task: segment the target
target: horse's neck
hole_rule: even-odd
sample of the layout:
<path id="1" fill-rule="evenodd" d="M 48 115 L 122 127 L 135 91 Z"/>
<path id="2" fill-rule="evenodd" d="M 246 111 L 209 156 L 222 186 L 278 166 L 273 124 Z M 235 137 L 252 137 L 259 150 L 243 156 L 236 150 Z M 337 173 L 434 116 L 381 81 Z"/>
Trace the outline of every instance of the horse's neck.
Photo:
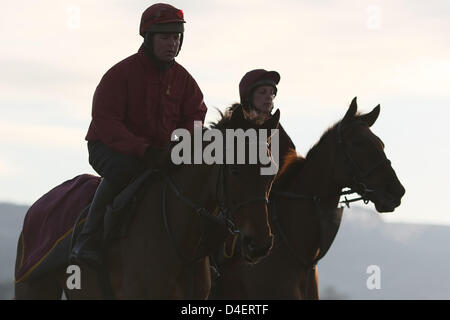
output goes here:
<path id="1" fill-rule="evenodd" d="M 209 241 L 211 237 L 205 228 L 205 218 L 196 213 L 196 209 L 204 209 L 211 214 L 217 205 L 214 194 L 218 170 L 217 165 L 186 165 L 170 175 L 171 179 L 177 187 L 178 191 L 182 196 L 175 195 L 174 192 L 168 191 L 167 203 L 172 202 L 170 206 L 172 210 L 165 210 L 169 220 L 172 220 L 169 227 L 173 236 L 174 240 L 183 256 L 187 259 L 185 262 L 200 257 L 204 257 L 204 243 Z M 193 205 L 198 208 L 192 208 Z"/>
<path id="2" fill-rule="evenodd" d="M 289 192 L 319 197 L 323 205 L 326 203 L 336 208 L 337 202 L 336 196 L 341 192 L 342 187 L 337 184 L 334 179 L 335 157 L 335 146 L 329 141 L 322 144 L 314 153 L 314 155 L 307 159 L 303 167 L 295 178 L 289 188 Z"/>
<path id="3" fill-rule="evenodd" d="M 334 182 L 333 175 L 335 155 L 335 148 L 329 140 L 328 143 L 323 143 L 305 163 L 289 186 L 282 191 L 312 197 L 304 200 L 294 199 L 285 201 L 280 199 L 278 212 L 282 226 L 287 237 L 298 254 L 307 261 L 311 261 L 317 252 L 317 248 L 319 233 L 319 213 L 315 203 L 311 200 L 313 196 L 320 198 L 319 206 L 321 210 L 327 211 L 336 208 L 339 198 L 340 187 Z M 289 250 L 287 254 L 292 254 Z"/>
<path id="4" fill-rule="evenodd" d="M 185 166 L 172 174 L 171 173 L 171 178 L 179 188 L 181 193 L 186 197 L 190 199 L 198 205 L 204 207 L 209 207 L 214 200 L 212 192 L 216 189 L 216 181 L 218 169 L 217 165 L 183 165 Z"/>
<path id="5" fill-rule="evenodd" d="M 177 286 L 182 288 L 184 276 L 182 265 L 193 260 L 199 256 L 199 244 L 202 240 L 202 226 L 200 219 L 191 206 L 181 199 L 168 184 L 165 193 L 156 189 L 164 187 L 162 183 L 149 188 L 130 227 L 129 236 L 121 242 L 123 257 L 124 261 L 134 261 L 135 256 L 144 252 L 152 252 L 142 256 L 142 266 L 147 266 L 152 263 L 159 263 L 166 264 L 167 268 L 160 274 L 163 280 L 165 275 L 170 275 L 170 279 L 178 279 Z M 173 171 L 169 175 L 175 186 L 182 195 L 196 205 L 211 210 L 207 206 L 208 197 L 211 187 L 209 183 L 215 179 L 216 166 L 190 165 L 184 165 L 184 167 Z M 148 287 L 147 281 L 155 280 L 153 276 L 142 278 L 143 283 L 142 287 Z M 151 212 L 155 208 L 160 208 L 161 212 Z M 165 194 L 164 201 L 160 198 Z"/>

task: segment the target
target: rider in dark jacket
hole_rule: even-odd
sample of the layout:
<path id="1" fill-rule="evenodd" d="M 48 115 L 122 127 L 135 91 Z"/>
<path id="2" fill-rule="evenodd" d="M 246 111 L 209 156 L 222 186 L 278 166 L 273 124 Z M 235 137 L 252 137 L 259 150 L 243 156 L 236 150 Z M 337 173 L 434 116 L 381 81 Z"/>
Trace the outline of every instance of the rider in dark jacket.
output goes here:
<path id="1" fill-rule="evenodd" d="M 242 105 L 244 112 L 244 116 L 248 119 L 258 124 L 264 123 L 270 116 L 274 106 L 273 101 L 277 93 L 277 86 L 280 80 L 280 76 L 278 72 L 274 71 L 267 71 L 263 69 L 256 69 L 246 73 L 241 80 L 239 84 L 240 104 Z M 281 125 L 279 123 L 279 160 L 280 158 L 279 169 L 283 166 L 285 157 L 291 148 L 295 150 L 295 146 L 289 136 Z"/>
<path id="2" fill-rule="evenodd" d="M 97 268 L 102 262 L 101 250 L 103 219 L 106 207 L 123 188 L 129 183 L 131 179 L 150 166 L 155 166 L 165 147 L 169 144 L 172 131 L 178 128 L 185 128 L 192 131 L 194 121 L 204 121 L 207 109 L 204 103 L 202 92 L 193 78 L 175 59 L 181 49 L 185 22 L 183 12 L 171 5 L 159 3 L 151 6 L 142 13 L 139 33 L 145 40 L 137 52 L 114 66 L 103 76 L 94 94 L 92 112 L 92 120 L 85 139 L 88 141 L 89 163 L 103 177 L 95 194 L 84 226 L 71 253 L 70 260 L 74 263 L 82 261 Z"/>

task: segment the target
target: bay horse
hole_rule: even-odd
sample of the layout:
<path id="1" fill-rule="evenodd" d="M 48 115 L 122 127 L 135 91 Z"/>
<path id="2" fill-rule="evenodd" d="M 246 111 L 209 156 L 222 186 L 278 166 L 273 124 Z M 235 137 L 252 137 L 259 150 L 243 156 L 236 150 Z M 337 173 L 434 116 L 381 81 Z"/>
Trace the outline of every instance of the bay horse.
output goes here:
<path id="1" fill-rule="evenodd" d="M 270 254 L 256 265 L 245 265 L 239 256 L 223 263 L 219 268 L 220 276 L 211 294 L 211 299 L 319 299 L 317 263 L 326 253 L 330 247 L 338 230 L 342 215 L 342 208 L 337 208 L 342 189 L 346 187 L 360 194 L 364 202 L 373 201 L 378 212 L 392 212 L 398 206 L 405 191 L 384 151 L 384 144 L 370 129 L 380 114 L 380 105 L 367 114 L 357 114 L 357 104 L 355 96 L 343 119 L 327 130 L 307 154 L 306 158 L 298 157 L 294 149 L 288 154 L 285 163 L 275 179 L 270 196 L 269 217 L 272 230 L 275 236 L 274 245 Z"/>
<path id="2" fill-rule="evenodd" d="M 105 268 L 99 272 L 81 264 L 81 288 L 70 290 L 66 285 L 69 276 L 66 272 L 67 264 L 36 278 L 15 283 L 15 299 L 60 299 L 63 291 L 68 299 L 206 299 L 211 286 L 208 254 L 222 243 L 229 231 L 238 230 L 247 240 L 242 249 L 247 260 L 255 262 L 268 253 L 273 243 L 273 238 L 268 221 L 267 205 L 269 192 L 275 175 L 261 175 L 260 170 L 263 164 L 201 164 L 197 165 L 181 164 L 166 173 L 163 179 L 154 181 L 143 190 L 143 195 L 135 210 L 128 228 L 127 236 L 112 241 L 107 247 L 105 253 Z M 220 130 L 255 127 L 244 118 L 241 109 L 229 119 L 220 121 L 215 127 Z M 276 115 L 257 128 L 267 130 L 277 128 L 279 119 L 279 110 Z M 219 215 L 214 220 L 210 214 L 220 208 L 228 209 L 228 218 L 218 221 Z M 16 271 L 20 263 L 22 246 L 19 240 L 16 262 Z"/>

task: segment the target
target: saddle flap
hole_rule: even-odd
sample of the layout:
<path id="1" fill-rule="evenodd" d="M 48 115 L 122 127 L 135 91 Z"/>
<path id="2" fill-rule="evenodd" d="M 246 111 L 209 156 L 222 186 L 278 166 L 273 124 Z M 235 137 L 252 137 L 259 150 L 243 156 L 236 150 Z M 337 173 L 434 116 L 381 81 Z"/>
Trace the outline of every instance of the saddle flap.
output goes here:
<path id="1" fill-rule="evenodd" d="M 116 196 L 111 205 L 108 205 L 104 217 L 104 242 L 106 243 L 113 239 L 121 237 L 125 235 L 128 226 L 131 221 L 132 215 L 137 204 L 142 196 L 143 187 L 149 182 L 155 181 L 149 177 L 154 177 L 159 171 L 148 169 L 126 187 Z"/>

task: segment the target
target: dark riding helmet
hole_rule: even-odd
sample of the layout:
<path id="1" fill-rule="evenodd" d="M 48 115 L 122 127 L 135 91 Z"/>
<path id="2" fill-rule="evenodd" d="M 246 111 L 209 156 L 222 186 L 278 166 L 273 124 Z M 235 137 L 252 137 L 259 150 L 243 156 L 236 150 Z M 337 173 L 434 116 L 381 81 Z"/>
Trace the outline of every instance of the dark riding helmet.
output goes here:
<path id="1" fill-rule="evenodd" d="M 263 69 L 256 69 L 246 73 L 241 80 L 239 84 L 239 91 L 241 103 L 245 110 L 252 106 L 252 95 L 254 90 L 258 87 L 266 85 L 274 87 L 275 96 L 277 92 L 277 86 L 280 80 L 280 76 L 278 72 L 274 71 L 267 71 Z"/>
<path id="2" fill-rule="evenodd" d="M 139 30 L 140 35 L 144 38 L 144 44 L 148 47 L 152 48 L 152 36 L 156 33 L 181 33 L 179 48 L 177 54 L 179 53 L 183 42 L 184 24 L 185 23 L 183 11 L 172 6 L 172 5 L 162 3 L 158 3 L 151 6 L 144 11 L 142 15 Z"/>

